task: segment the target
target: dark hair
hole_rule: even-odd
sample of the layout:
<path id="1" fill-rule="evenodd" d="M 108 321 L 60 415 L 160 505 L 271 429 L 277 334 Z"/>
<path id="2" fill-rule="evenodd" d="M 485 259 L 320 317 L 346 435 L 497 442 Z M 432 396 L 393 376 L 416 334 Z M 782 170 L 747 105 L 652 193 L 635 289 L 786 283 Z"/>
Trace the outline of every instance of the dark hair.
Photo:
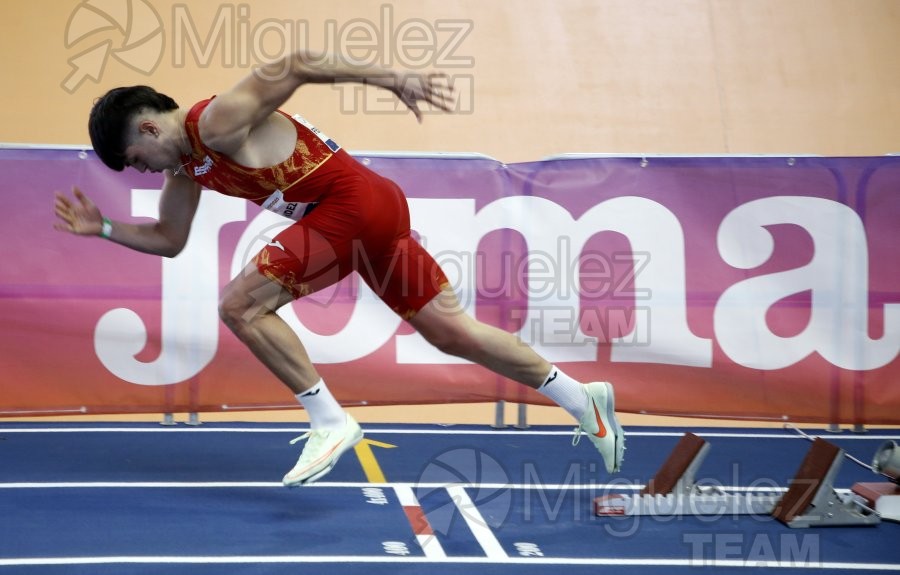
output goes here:
<path id="1" fill-rule="evenodd" d="M 105 165 L 116 171 L 121 171 L 125 168 L 124 154 L 126 145 L 125 136 L 128 125 L 134 115 L 144 109 L 162 112 L 178 109 L 178 104 L 171 98 L 147 86 L 133 86 L 112 89 L 94 102 L 89 119 L 89 133 L 94 150 Z"/>

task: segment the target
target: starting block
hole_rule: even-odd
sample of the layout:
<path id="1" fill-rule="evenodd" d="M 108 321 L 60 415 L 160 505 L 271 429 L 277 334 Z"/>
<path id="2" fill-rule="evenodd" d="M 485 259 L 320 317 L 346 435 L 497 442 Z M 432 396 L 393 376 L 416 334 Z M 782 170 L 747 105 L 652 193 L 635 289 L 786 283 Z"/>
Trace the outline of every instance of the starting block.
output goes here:
<path id="1" fill-rule="evenodd" d="M 629 516 L 638 515 L 661 516 L 684 515 L 718 516 L 731 515 L 771 515 L 791 527 L 803 527 L 833 525 L 874 525 L 880 521 L 880 517 L 859 498 L 852 495 L 843 497 L 834 490 L 833 482 L 844 455 L 843 450 L 821 439 L 816 439 L 786 492 L 768 493 L 752 492 L 728 493 L 716 486 L 700 486 L 695 483 L 695 477 L 710 448 L 709 443 L 693 433 L 686 432 L 657 473 L 639 494 L 614 494 L 597 497 L 594 501 L 594 513 L 599 516 Z"/>
<path id="2" fill-rule="evenodd" d="M 720 515 L 733 514 L 770 515 L 781 494 L 737 493 L 725 493 L 721 488 L 714 486 L 698 486 L 695 482 L 696 474 L 710 450 L 710 444 L 693 433 L 686 433 L 681 439 L 657 473 L 639 494 L 613 494 L 596 498 L 594 502 L 595 514 L 599 516 L 636 515 L 668 516 L 673 515 Z"/>

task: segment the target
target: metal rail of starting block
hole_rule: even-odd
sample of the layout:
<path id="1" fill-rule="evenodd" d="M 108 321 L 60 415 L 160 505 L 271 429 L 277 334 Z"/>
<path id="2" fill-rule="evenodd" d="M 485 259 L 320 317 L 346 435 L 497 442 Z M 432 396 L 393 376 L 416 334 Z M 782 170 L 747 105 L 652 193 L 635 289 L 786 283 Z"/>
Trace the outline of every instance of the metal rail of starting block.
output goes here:
<path id="1" fill-rule="evenodd" d="M 695 477 L 710 449 L 710 444 L 695 434 L 686 432 L 657 473 L 639 494 L 612 494 L 594 498 L 594 513 L 599 516 L 631 516 L 638 515 L 661 516 L 684 515 L 720 516 L 729 515 L 770 515 L 791 527 L 874 525 L 881 521 L 879 515 L 866 506 L 863 499 L 852 494 L 844 496 L 836 492 L 833 485 L 844 455 L 843 450 L 820 438 L 816 439 L 786 491 L 775 493 L 761 493 L 751 492 L 729 493 L 718 487 L 696 485 Z"/>

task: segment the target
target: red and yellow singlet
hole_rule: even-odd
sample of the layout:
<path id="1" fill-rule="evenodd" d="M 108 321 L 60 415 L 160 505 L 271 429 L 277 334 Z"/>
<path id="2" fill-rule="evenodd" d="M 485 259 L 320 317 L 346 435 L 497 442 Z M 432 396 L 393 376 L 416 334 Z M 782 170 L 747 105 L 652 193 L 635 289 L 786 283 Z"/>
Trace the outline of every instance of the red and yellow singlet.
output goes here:
<path id="1" fill-rule="evenodd" d="M 203 186 L 224 194 L 243 198 L 296 221 L 257 254 L 253 261 L 260 273 L 284 287 L 295 299 L 336 283 L 352 271 L 357 271 L 371 288 L 399 315 L 408 319 L 431 300 L 449 282 L 440 267 L 410 234 L 409 209 L 403 193 L 394 182 L 369 170 L 305 120 L 285 115 L 297 129 L 297 140 L 293 154 L 282 163 L 264 168 L 252 168 L 241 165 L 204 145 L 199 134 L 199 117 L 211 100 L 205 100 L 194 105 L 186 116 L 185 126 L 192 153 L 182 157 L 184 173 Z"/>

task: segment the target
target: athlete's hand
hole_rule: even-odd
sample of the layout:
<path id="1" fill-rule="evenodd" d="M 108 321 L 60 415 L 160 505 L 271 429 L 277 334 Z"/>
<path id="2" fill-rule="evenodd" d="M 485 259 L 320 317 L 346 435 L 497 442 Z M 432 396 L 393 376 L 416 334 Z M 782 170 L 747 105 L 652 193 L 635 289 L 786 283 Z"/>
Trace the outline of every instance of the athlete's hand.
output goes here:
<path id="1" fill-rule="evenodd" d="M 454 98 L 453 87 L 449 83 L 447 75 L 443 73 L 435 73 L 424 74 L 412 73 L 400 74 L 396 81 L 390 89 L 414 114 L 420 124 L 423 116 L 418 104 L 420 102 L 425 102 L 447 112 L 451 112 Z"/>
<path id="2" fill-rule="evenodd" d="M 99 235 L 102 228 L 102 216 L 100 211 L 92 201 L 82 193 L 78 187 L 73 187 L 73 192 L 76 201 L 72 201 L 69 197 L 58 192 L 55 195 L 55 212 L 59 220 L 54 225 L 54 229 L 79 235 Z"/>

